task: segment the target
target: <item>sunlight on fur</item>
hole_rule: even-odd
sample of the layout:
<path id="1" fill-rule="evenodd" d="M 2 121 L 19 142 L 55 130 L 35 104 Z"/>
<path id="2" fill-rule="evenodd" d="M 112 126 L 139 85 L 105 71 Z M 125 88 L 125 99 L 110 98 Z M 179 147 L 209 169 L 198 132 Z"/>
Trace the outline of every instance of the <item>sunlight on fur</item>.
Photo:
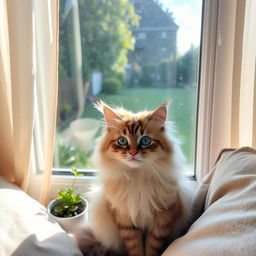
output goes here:
<path id="1" fill-rule="evenodd" d="M 105 255 L 110 252 L 114 255 L 153 256 L 160 255 L 171 241 L 183 234 L 187 227 L 189 215 L 190 201 L 189 194 L 185 186 L 184 178 L 180 174 L 185 160 L 180 148 L 178 140 L 172 135 L 170 123 L 166 120 L 168 104 L 163 104 L 153 111 L 146 111 L 134 113 L 119 107 L 111 107 L 100 100 L 96 105 L 97 109 L 103 113 L 104 119 L 104 132 L 98 143 L 94 153 L 94 162 L 99 170 L 101 188 L 91 202 L 90 223 L 90 231 L 84 231 L 80 242 L 84 255 Z"/>

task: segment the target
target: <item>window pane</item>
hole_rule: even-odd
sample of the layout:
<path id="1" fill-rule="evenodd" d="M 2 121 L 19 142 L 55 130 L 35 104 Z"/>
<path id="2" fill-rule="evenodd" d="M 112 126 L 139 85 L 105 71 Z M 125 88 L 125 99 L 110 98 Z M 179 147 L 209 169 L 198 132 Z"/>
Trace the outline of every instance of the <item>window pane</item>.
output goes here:
<path id="1" fill-rule="evenodd" d="M 182 142 L 182 147 L 188 162 L 184 169 L 191 171 L 194 167 L 195 143 L 199 60 L 202 0 L 132 0 L 128 1 L 118 0 L 83 0 L 73 1 L 60 1 L 59 85 L 58 120 L 54 164 L 54 168 L 62 168 L 74 166 L 78 168 L 93 168 L 91 154 L 96 137 L 100 135 L 100 124 L 101 114 L 94 109 L 93 104 L 97 99 L 102 99 L 110 104 L 121 105 L 130 110 L 137 111 L 148 109 L 152 110 L 164 102 L 171 100 L 169 119 L 174 122 L 176 129 L 176 135 Z"/>

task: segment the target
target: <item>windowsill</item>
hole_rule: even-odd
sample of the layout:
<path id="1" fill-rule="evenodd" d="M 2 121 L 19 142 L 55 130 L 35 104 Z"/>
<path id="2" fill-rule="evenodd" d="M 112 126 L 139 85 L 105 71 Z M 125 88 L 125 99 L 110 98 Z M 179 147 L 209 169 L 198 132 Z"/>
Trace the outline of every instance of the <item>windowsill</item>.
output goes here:
<path id="1" fill-rule="evenodd" d="M 98 178 L 95 172 L 85 172 L 84 171 L 85 176 L 79 177 L 74 178 L 71 173 L 72 172 L 67 171 L 53 170 L 53 174 L 51 180 L 51 186 L 49 196 L 49 201 L 53 199 L 57 196 L 59 191 L 64 188 L 71 187 L 74 182 L 73 188 L 75 188 L 75 192 L 82 194 L 89 192 L 98 182 Z M 31 185 L 28 192 L 33 198 L 39 198 L 39 194 L 38 188 L 42 182 L 43 176 L 39 174 L 35 175 L 31 178 Z M 197 187 L 198 182 L 197 182 L 193 173 L 185 173 L 185 177 L 187 177 L 186 182 L 189 183 L 194 191 Z M 79 170 L 78 169 L 79 173 L 83 173 L 83 171 Z"/>
<path id="2" fill-rule="evenodd" d="M 55 169 L 54 171 L 53 169 L 52 184 L 49 198 L 55 198 L 59 190 L 63 188 L 72 186 L 73 181 L 75 183 L 74 187 L 76 190 L 76 192 L 82 194 L 90 191 L 91 188 L 98 183 L 98 179 L 96 171 L 91 170 L 90 172 L 77 169 L 79 173 L 83 173 L 85 175 L 83 176 L 74 178 L 74 177 L 70 171 L 61 170 L 59 169 Z M 197 186 L 197 182 L 193 173 L 194 172 L 187 172 L 182 174 L 187 178 L 186 181 L 187 183 L 191 184 L 193 190 L 195 190 Z"/>

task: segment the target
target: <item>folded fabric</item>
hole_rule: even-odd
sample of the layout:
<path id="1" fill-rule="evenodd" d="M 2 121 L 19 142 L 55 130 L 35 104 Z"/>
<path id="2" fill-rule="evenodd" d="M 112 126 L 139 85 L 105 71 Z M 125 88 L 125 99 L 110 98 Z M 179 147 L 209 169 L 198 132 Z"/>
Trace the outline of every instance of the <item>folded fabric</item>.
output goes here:
<path id="1" fill-rule="evenodd" d="M 74 241 L 72 237 L 67 234 L 55 221 L 50 219 L 45 208 L 22 191 L 17 187 L 11 184 L 0 177 L 0 256 L 50 256 L 48 255 L 56 256 L 82 256 L 81 252 Z"/>
<path id="2" fill-rule="evenodd" d="M 223 151 L 213 170 L 205 179 L 198 188 L 193 205 L 193 223 L 187 233 L 182 237 L 173 242 L 164 253 L 163 256 L 229 256 L 256 256 L 256 150 L 247 147 L 232 151 Z M 59 256 L 81 256 L 82 254 L 72 238 L 54 221 L 50 219 L 44 207 L 15 186 L 7 182 L 0 176 L 0 255 L 3 256 L 11 255 L 16 256 L 44 256 L 48 255 Z"/>
<path id="3" fill-rule="evenodd" d="M 195 196 L 194 207 L 194 222 L 187 233 L 182 237 L 173 242 L 164 253 L 163 256 L 219 256 L 255 256 L 256 254 L 256 150 L 248 147 L 244 147 L 234 151 L 226 150 L 222 153 L 213 170 L 206 178 L 199 187 Z"/>

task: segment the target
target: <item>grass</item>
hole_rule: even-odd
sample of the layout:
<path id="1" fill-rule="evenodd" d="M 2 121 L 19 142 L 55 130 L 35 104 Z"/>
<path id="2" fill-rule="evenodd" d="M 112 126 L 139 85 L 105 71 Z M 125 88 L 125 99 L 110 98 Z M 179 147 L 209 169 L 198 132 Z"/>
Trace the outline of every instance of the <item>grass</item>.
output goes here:
<path id="1" fill-rule="evenodd" d="M 110 104 L 121 105 L 129 110 L 136 112 L 147 109 L 152 110 L 156 108 L 164 102 L 171 101 L 171 103 L 168 115 L 168 119 L 174 122 L 174 126 L 176 127 L 176 136 L 182 140 L 182 148 L 189 164 L 193 164 L 194 160 L 195 146 L 196 115 L 197 89 L 165 88 L 143 88 L 137 89 L 133 88 L 131 89 L 124 89 L 113 95 L 103 93 L 97 96 L 101 99 Z M 101 115 L 91 104 L 87 104 L 85 108 L 84 117 L 91 117 L 101 119 Z"/>

